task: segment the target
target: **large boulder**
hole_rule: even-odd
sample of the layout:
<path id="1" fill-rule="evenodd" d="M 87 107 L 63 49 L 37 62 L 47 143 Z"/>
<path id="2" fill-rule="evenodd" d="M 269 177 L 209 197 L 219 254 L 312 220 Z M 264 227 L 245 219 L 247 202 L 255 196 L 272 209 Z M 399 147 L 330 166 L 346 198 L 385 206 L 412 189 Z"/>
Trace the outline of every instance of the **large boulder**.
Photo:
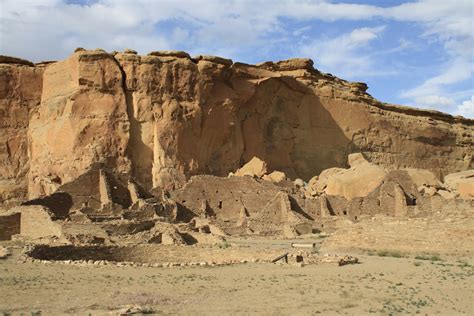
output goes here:
<path id="1" fill-rule="evenodd" d="M 380 166 L 370 163 L 362 157 L 358 155 L 354 158 L 351 154 L 348 159 L 352 164 L 351 168 L 343 171 L 338 171 L 332 176 L 328 177 L 326 187 L 324 191 L 329 195 L 336 195 L 345 197 L 348 200 L 358 197 L 364 197 L 373 191 L 382 184 L 387 174 L 387 172 Z"/>
<path id="2" fill-rule="evenodd" d="M 319 195 L 325 192 L 326 188 L 327 188 L 328 180 L 335 175 L 340 173 L 345 172 L 346 169 L 334 167 L 335 168 L 330 168 L 322 171 L 320 175 L 319 176 L 315 176 L 309 180 L 308 185 L 306 189 L 310 196 L 314 196 Z"/>
<path id="3" fill-rule="evenodd" d="M 444 181 L 445 185 L 451 190 L 457 192 L 461 198 L 466 199 L 474 199 L 474 169 L 470 169 L 472 170 L 467 170 L 462 172 L 454 173 L 445 176 Z"/>
<path id="4" fill-rule="evenodd" d="M 264 175 L 262 178 L 265 180 L 277 183 L 279 183 L 286 180 L 287 178 L 284 172 L 278 171 L 273 171 L 273 172 L 267 175 Z"/>
<path id="5" fill-rule="evenodd" d="M 235 173 L 236 176 L 246 176 L 257 177 L 259 178 L 264 176 L 267 172 L 267 166 L 266 162 L 262 160 L 257 157 L 253 157 L 250 161 L 245 164 L 242 168 L 238 169 Z"/>
<path id="6" fill-rule="evenodd" d="M 0 259 L 3 259 L 9 256 L 11 253 L 9 249 L 2 246 L 0 246 Z"/>
<path id="7" fill-rule="evenodd" d="M 430 171 L 425 169 L 406 168 L 402 170 L 405 170 L 411 178 L 413 182 L 417 187 L 424 186 L 437 188 L 441 187 L 441 183 L 439 179 Z"/>

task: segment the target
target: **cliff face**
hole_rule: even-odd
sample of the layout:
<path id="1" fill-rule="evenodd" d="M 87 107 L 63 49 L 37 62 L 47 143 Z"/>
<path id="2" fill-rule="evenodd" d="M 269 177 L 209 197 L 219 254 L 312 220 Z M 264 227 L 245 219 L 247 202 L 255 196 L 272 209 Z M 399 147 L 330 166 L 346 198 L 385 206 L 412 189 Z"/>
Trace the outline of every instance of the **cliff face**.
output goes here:
<path id="1" fill-rule="evenodd" d="M 42 66 L 32 67 L 30 63 L 17 59 L 12 59 L 0 58 L 0 202 L 16 201 L 27 197 L 27 177 L 29 168 L 28 145 L 27 135 L 30 117 L 30 111 L 38 108 L 41 96 L 42 86 L 42 76 L 44 68 Z"/>
<path id="2" fill-rule="evenodd" d="M 95 164 L 103 164 L 118 172 L 128 171 L 128 159 L 124 156 L 129 138 L 129 125 L 121 70 L 112 56 L 104 52 L 78 52 L 66 60 L 49 65 L 43 74 L 43 88 L 40 105 L 32 113 L 28 130 L 30 167 L 28 182 L 29 197 L 36 197 L 43 194 L 50 194 L 61 184 L 71 181 L 87 171 Z"/>
<path id="3" fill-rule="evenodd" d="M 345 167 L 348 153 L 361 152 L 371 161 L 390 169 L 409 167 L 429 169 L 440 177 L 452 172 L 474 168 L 472 153 L 474 121 L 445 114 L 383 104 L 366 94 L 366 84 L 348 82 L 313 69 L 312 60 L 300 59 L 254 65 L 236 63 L 219 57 L 203 56 L 191 58 L 184 52 L 155 52 L 145 56 L 128 53 L 108 54 L 101 50 L 87 51 L 79 50 L 65 60 L 44 66 L 0 64 L 0 106 L 1 140 L 0 191 L 3 202 L 25 195 L 27 189 L 30 198 L 52 193 L 59 185 L 70 181 L 98 165 L 110 171 L 131 174 L 144 188 L 161 187 L 169 188 L 182 186 L 190 176 L 198 174 L 226 175 L 256 156 L 267 162 L 269 171 L 276 170 L 284 171 L 289 177 L 307 180 L 330 167 Z"/>

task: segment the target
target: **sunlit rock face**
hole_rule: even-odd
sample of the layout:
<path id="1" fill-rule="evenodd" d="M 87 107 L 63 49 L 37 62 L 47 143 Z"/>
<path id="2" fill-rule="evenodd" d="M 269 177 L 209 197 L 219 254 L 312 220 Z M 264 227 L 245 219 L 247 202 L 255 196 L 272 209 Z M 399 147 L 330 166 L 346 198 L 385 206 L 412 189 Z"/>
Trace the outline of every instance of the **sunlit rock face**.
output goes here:
<path id="1" fill-rule="evenodd" d="M 347 155 L 359 151 L 371 162 L 389 169 L 408 168 L 428 169 L 440 178 L 449 173 L 472 169 L 473 121 L 437 112 L 420 110 L 381 103 L 366 93 L 367 86 L 362 83 L 353 83 L 317 71 L 309 58 L 249 65 L 214 56 L 191 57 L 183 52 L 154 52 L 142 57 L 131 50 L 113 55 L 100 50 L 90 51 L 78 50 L 65 60 L 54 63 L 37 65 L 12 59 L 0 59 L 0 140 L 0 195 L 3 203 L 28 197 L 32 198 L 52 193 L 60 186 L 95 168 L 128 175 L 145 188 L 180 188 L 192 175 L 205 174 L 226 176 L 256 157 L 266 162 L 268 172 L 281 171 L 290 179 L 300 178 L 307 181 L 329 167 L 347 167 Z"/>

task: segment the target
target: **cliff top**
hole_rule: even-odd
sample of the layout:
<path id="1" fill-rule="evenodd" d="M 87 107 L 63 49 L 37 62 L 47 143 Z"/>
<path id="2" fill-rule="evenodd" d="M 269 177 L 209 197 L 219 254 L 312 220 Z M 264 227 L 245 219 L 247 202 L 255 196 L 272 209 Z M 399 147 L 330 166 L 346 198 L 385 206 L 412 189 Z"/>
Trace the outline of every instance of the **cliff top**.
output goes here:
<path id="1" fill-rule="evenodd" d="M 84 55 L 90 55 L 115 58 L 120 56 L 124 57 L 134 55 L 138 58 L 146 60 L 156 58 L 161 61 L 169 61 L 175 59 L 187 59 L 197 64 L 202 61 L 220 64 L 240 72 L 243 71 L 250 75 L 258 78 L 280 76 L 306 77 L 312 81 L 335 83 L 365 97 L 366 101 L 371 105 L 384 110 L 415 116 L 429 117 L 435 119 L 451 123 L 462 123 L 470 126 L 474 125 L 474 120 L 457 115 L 456 116 L 436 110 L 416 108 L 416 107 L 386 103 L 379 101 L 366 92 L 368 88 L 367 84 L 360 82 L 351 82 L 337 77 L 329 73 L 324 73 L 314 68 L 314 63 L 312 59 L 306 58 L 294 58 L 278 61 L 269 61 L 258 63 L 254 65 L 239 62 L 235 62 L 230 59 L 217 56 L 206 55 L 190 56 L 187 52 L 174 50 L 153 51 L 145 55 L 138 55 L 137 51 L 128 48 L 121 52 L 116 51 L 108 52 L 99 48 L 92 50 L 88 50 L 78 47 L 73 52 Z M 0 55 L 0 64 L 9 64 L 33 67 L 45 67 L 57 61 L 43 61 L 36 63 L 20 58 L 10 56 Z M 301 71 L 306 72 L 306 74 L 302 76 Z"/>

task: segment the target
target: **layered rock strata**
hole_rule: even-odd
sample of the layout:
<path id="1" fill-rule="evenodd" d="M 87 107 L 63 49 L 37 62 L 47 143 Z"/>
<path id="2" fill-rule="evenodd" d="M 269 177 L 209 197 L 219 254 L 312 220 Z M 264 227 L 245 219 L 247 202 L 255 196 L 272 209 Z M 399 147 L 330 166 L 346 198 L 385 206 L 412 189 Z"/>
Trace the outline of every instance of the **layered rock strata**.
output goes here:
<path id="1" fill-rule="evenodd" d="M 372 162 L 389 169 L 408 168 L 425 168 L 440 178 L 447 174 L 474 168 L 472 147 L 474 131 L 474 121 L 437 112 L 413 109 L 381 103 L 367 94 L 365 84 L 348 82 L 317 70 L 309 58 L 249 65 L 214 56 L 191 57 L 184 52 L 164 51 L 142 56 L 131 50 L 113 55 L 101 50 L 88 51 L 79 49 L 64 61 L 36 65 L 10 58 L 0 58 L 0 121 L 2 128 L 0 147 L 0 196 L 3 203 L 13 203 L 27 195 L 31 198 L 53 193 L 60 186 L 75 179 L 90 170 L 102 168 L 106 171 L 130 176 L 144 189 L 158 187 L 169 189 L 182 187 L 191 176 L 201 174 L 225 176 L 256 157 L 266 161 L 268 171 L 279 170 L 291 179 L 300 178 L 307 181 L 328 167 L 347 167 L 346 156 L 353 152 L 361 152 Z"/>

